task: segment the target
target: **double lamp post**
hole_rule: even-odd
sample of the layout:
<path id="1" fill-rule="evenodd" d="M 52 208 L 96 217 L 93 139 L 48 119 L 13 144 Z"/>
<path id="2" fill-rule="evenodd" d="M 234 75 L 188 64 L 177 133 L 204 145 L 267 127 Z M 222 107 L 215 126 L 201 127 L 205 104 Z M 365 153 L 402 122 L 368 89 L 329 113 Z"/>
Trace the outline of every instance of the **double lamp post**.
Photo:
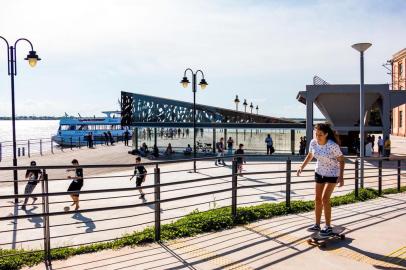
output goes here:
<path id="1" fill-rule="evenodd" d="M 187 72 L 189 71 L 192 75 L 192 81 L 193 103 L 193 155 L 194 159 L 193 166 L 193 172 L 196 173 L 196 155 L 197 151 L 196 146 L 196 102 L 197 80 L 197 74 L 199 74 L 200 73 L 202 78 L 199 84 L 199 85 L 203 91 L 206 88 L 208 84 L 204 78 L 204 74 L 203 71 L 199 70 L 198 69 L 195 73 L 192 69 L 188 68 L 184 71 L 184 76 L 180 83 L 181 83 L 184 88 L 187 88 L 190 82 L 187 77 Z"/>
<path id="2" fill-rule="evenodd" d="M 16 140 L 15 117 L 15 105 L 14 82 L 14 78 L 17 74 L 17 67 L 16 56 L 17 52 L 16 47 L 17 49 L 17 44 L 21 41 L 25 41 L 30 45 L 31 49 L 27 56 L 24 60 L 26 59 L 31 67 L 35 67 L 37 61 L 41 60 L 36 53 L 31 42 L 27 39 L 23 38 L 17 39 L 14 44 L 14 46 L 10 46 L 8 41 L 4 37 L 0 36 L 0 38 L 6 43 L 7 47 L 7 66 L 8 74 L 11 80 L 11 88 L 12 110 L 12 124 L 13 146 L 13 166 L 15 167 L 17 166 L 16 145 Z M 18 183 L 17 181 L 18 177 L 17 170 L 15 169 L 13 170 L 14 190 L 14 194 L 17 195 L 18 193 Z M 15 198 L 15 203 L 18 203 L 18 198 Z"/>

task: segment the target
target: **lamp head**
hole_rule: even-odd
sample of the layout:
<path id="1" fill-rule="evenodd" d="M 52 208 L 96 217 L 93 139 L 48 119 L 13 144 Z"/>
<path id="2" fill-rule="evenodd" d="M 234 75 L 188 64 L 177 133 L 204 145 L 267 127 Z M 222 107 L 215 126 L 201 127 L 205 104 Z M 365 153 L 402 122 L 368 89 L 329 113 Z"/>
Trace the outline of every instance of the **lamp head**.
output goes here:
<path id="1" fill-rule="evenodd" d="M 351 47 L 360 52 L 364 52 L 365 51 L 370 47 L 373 45 L 370 43 L 356 43 L 358 44 L 353 44 Z"/>
<path id="2" fill-rule="evenodd" d="M 250 107 L 252 110 L 254 106 L 253 105 L 251 101 Z"/>
<path id="3" fill-rule="evenodd" d="M 246 106 L 248 105 L 246 99 L 244 99 L 244 101 L 243 105 Z"/>
<path id="4" fill-rule="evenodd" d="M 180 83 L 181 83 L 184 88 L 187 88 L 189 83 L 190 83 L 187 77 L 183 77 L 183 78 Z"/>
<path id="5" fill-rule="evenodd" d="M 238 105 L 240 101 L 238 97 L 238 95 L 236 95 L 236 97 L 234 101 L 237 105 Z"/>
<path id="6" fill-rule="evenodd" d="M 204 90 L 207 86 L 208 84 L 204 78 L 202 79 L 201 80 L 199 84 L 202 90 Z"/>
<path id="7" fill-rule="evenodd" d="M 36 51 L 29 51 L 29 53 L 25 59 L 24 57 L 24 60 L 28 60 L 28 62 L 31 67 L 35 67 L 37 63 L 37 61 L 40 61 L 41 59 L 36 53 Z"/>
<path id="8" fill-rule="evenodd" d="M 259 110 L 258 104 L 256 107 L 256 110 Z"/>

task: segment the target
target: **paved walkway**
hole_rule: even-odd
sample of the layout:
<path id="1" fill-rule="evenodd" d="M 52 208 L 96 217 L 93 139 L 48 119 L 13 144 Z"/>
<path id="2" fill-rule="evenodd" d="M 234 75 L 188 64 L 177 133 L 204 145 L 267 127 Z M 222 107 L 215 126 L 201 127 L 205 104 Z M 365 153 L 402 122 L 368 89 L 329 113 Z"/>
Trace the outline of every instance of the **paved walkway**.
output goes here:
<path id="1" fill-rule="evenodd" d="M 258 269 L 299 269 L 303 270 L 332 269 L 406 269 L 406 233 L 405 229 L 406 219 L 406 193 L 387 196 L 366 202 L 338 207 L 333 210 L 334 224 L 346 227 L 346 240 L 332 242 L 325 248 L 320 248 L 309 245 L 306 241 L 309 234 L 305 229 L 313 220 L 313 213 L 284 216 L 237 227 L 233 229 L 214 233 L 208 233 L 194 237 L 165 242 L 160 244 L 156 243 L 140 247 L 128 248 L 113 251 L 108 250 L 93 254 L 86 254 L 70 258 L 64 261 L 53 261 L 53 270 L 107 269 Z M 42 264 L 29 269 L 46 269 Z"/>

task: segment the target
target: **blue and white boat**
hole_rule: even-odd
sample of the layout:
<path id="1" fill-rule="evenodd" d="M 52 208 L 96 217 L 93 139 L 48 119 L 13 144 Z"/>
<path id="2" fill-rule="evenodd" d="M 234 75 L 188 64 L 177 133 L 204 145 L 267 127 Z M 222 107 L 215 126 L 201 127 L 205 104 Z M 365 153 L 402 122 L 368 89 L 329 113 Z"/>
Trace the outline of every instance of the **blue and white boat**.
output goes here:
<path id="1" fill-rule="evenodd" d="M 90 134 L 92 136 L 94 144 L 104 143 L 106 139 L 105 137 L 105 133 L 110 132 L 115 142 L 123 139 L 126 131 L 128 130 L 130 139 L 132 135 L 132 132 L 126 128 L 121 126 L 121 118 L 120 111 L 104 111 L 105 117 L 80 117 L 82 116 L 76 117 L 66 115 L 60 119 L 58 131 L 56 135 L 52 136 L 53 141 L 62 146 L 72 146 L 86 145 Z"/>

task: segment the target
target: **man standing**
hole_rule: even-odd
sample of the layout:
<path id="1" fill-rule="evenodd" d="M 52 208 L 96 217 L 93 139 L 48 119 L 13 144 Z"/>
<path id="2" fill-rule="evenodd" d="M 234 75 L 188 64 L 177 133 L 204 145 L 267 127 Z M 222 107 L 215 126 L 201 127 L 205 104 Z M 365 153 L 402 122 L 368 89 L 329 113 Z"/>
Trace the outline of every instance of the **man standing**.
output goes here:
<path id="1" fill-rule="evenodd" d="M 272 138 L 270 134 L 268 134 L 266 139 L 265 140 L 266 145 L 267 149 L 267 155 L 270 155 L 275 151 L 273 146 L 273 142 Z"/>
<path id="2" fill-rule="evenodd" d="M 229 137 L 229 139 L 227 141 L 227 145 L 228 155 L 232 155 L 233 153 L 233 146 L 234 142 L 232 138 L 233 137 Z"/>
<path id="3" fill-rule="evenodd" d="M 127 128 L 124 133 L 124 142 L 125 146 L 128 146 L 129 136 L 130 133 L 129 132 Z"/>
<path id="4" fill-rule="evenodd" d="M 224 140 L 222 137 L 219 142 L 216 143 L 216 147 L 218 154 L 217 153 L 217 158 L 215 162 L 216 167 L 219 164 L 217 163 L 222 163 L 223 166 L 227 166 L 226 165 L 224 161 Z"/>
<path id="5" fill-rule="evenodd" d="M 378 136 L 378 155 L 379 157 L 383 156 L 383 150 L 384 142 L 381 136 Z"/>

